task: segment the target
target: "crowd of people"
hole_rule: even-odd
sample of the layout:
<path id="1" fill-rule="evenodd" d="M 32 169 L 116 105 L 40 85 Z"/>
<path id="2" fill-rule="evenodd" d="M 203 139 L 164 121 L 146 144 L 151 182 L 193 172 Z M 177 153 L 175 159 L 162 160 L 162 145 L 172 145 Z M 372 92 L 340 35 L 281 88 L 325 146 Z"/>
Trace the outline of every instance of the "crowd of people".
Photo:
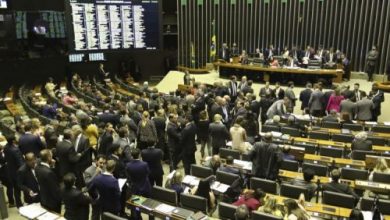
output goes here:
<path id="1" fill-rule="evenodd" d="M 58 116 L 54 116 L 51 124 L 43 126 L 38 119 L 17 119 L 17 133 L 6 137 L 6 144 L 2 146 L 1 155 L 3 178 L 7 184 L 7 193 L 10 206 L 22 207 L 21 191 L 26 204 L 40 202 L 43 207 L 60 214 L 63 203 L 65 208 L 64 217 L 68 219 L 88 219 L 90 206 L 92 219 L 98 219 L 103 211 L 125 216 L 126 200 L 133 194 L 150 197 L 152 185 L 163 186 L 163 162 L 169 164 L 170 171 L 176 172 L 165 186 L 176 190 L 179 194 L 185 191 L 178 165 L 182 161 L 185 176 L 190 174 L 191 164 L 196 164 L 195 154 L 198 142 L 201 146 L 200 151 L 203 163 L 215 172 L 220 169 L 237 174 L 241 173 L 228 165 L 232 163 L 232 158 L 227 158 L 227 165 L 222 165 L 218 154 L 220 149 L 230 144 L 231 148 L 248 154 L 253 163 L 252 172 L 254 176 L 274 180 L 278 177 L 279 166 L 284 157 L 280 148 L 272 142 L 272 135 L 267 133 L 261 138 L 259 134 L 259 123 L 278 123 L 278 118 L 293 112 L 297 99 L 302 102 L 301 110 L 316 117 L 330 118 L 340 112 L 343 117 L 364 121 L 377 120 L 384 97 L 375 84 L 368 95 L 355 84 L 354 91 L 345 86 L 323 93 L 321 83 L 314 84 L 314 92 L 310 83 L 297 97 L 294 92 L 294 83 L 289 82 L 288 87 L 285 91 L 277 83 L 272 89 L 268 82 L 259 92 L 259 101 L 252 87 L 253 82 L 243 77 L 239 83 L 234 75 L 227 84 L 217 83 L 212 87 L 195 82 L 191 91 L 178 91 L 164 94 L 146 87 L 139 94 L 119 100 L 115 94 L 105 97 L 101 94 L 93 92 L 97 88 L 75 76 L 73 83 L 80 88 L 88 88 L 95 97 L 101 97 L 99 106 L 83 102 L 71 93 L 67 93 L 62 96 L 63 104 L 76 108 L 77 112 L 71 113 L 63 131 L 57 130 Z M 278 216 L 285 215 L 290 219 L 306 219 L 307 214 L 302 205 L 294 200 L 285 200 L 285 209 L 277 208 L 273 197 L 265 199 L 261 189 L 240 191 L 233 199 L 237 199 L 236 205 L 246 204 L 237 211 L 237 216 L 248 216 L 248 212 L 259 209 Z M 216 206 L 216 199 L 210 187 L 210 181 L 204 180 L 188 192 L 208 199 L 209 209 L 213 210 Z M 295 180 L 294 184 L 307 186 L 311 191 L 310 198 L 314 195 L 316 187 L 312 185 L 313 171 L 304 169 L 304 181 Z M 336 170 L 332 173 L 333 185 L 337 182 L 339 175 Z M 118 179 L 127 179 L 126 183 L 119 189 Z M 136 219 L 140 215 L 133 210 L 132 217 Z M 47 86 L 48 93 L 53 92 L 53 86 Z M 206 155 L 212 158 L 205 162 Z M 290 126 L 296 126 L 292 119 Z"/>

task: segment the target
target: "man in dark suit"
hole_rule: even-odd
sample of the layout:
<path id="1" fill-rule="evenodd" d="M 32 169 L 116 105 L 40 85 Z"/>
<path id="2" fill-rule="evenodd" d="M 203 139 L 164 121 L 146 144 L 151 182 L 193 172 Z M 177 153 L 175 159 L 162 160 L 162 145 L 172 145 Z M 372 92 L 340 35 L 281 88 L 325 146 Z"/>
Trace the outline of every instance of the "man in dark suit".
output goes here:
<path id="1" fill-rule="evenodd" d="M 181 149 L 180 146 L 180 140 L 181 138 L 180 129 L 177 123 L 178 116 L 174 114 L 170 114 L 169 117 L 169 121 L 167 127 L 167 132 L 168 146 L 170 157 L 170 171 L 172 171 L 177 168 L 177 164 L 180 160 Z"/>
<path id="2" fill-rule="evenodd" d="M 61 213 L 61 206 L 60 185 L 59 180 L 55 174 L 51 167 L 54 161 L 53 160 L 52 153 L 49 149 L 45 149 L 40 152 L 41 163 L 36 166 L 35 171 L 36 176 L 40 187 L 40 197 L 41 201 L 40 202 L 43 207 L 49 210 L 57 213 Z"/>
<path id="3" fill-rule="evenodd" d="M 40 200 L 40 192 L 38 183 L 37 178 L 35 172 L 36 162 L 36 158 L 34 154 L 32 153 L 27 153 L 25 156 L 25 164 L 21 166 L 18 170 L 16 174 L 18 187 L 23 191 L 24 195 L 24 202 L 28 204 L 34 203 L 38 203 Z"/>
<path id="4" fill-rule="evenodd" d="M 377 121 L 379 116 L 381 115 L 381 103 L 384 102 L 384 95 L 383 91 L 380 91 L 377 83 L 373 83 L 372 87 L 372 91 L 370 92 L 369 96 L 374 104 L 374 106 L 372 110 L 372 119 L 373 121 Z"/>
<path id="5" fill-rule="evenodd" d="M 98 198 L 97 202 L 98 206 L 95 207 L 100 207 L 100 213 L 107 212 L 117 215 L 121 211 L 120 199 L 121 193 L 119 187 L 118 181 L 113 175 L 114 170 L 116 164 L 114 160 L 107 160 L 106 171 L 101 174 L 97 176 L 91 181 L 89 191 L 93 198 Z"/>
<path id="6" fill-rule="evenodd" d="M 361 93 L 364 92 L 358 88 L 360 88 L 360 84 L 359 83 L 355 83 L 354 85 L 354 89 L 353 92 L 354 96 L 353 100 L 356 102 L 362 99 Z"/>
<path id="7" fill-rule="evenodd" d="M 166 151 L 166 122 L 165 113 L 163 109 L 159 109 L 157 112 L 157 116 L 152 118 L 152 120 L 154 123 L 156 128 L 157 136 L 158 142 L 157 140 L 156 148 L 161 149 L 164 153 L 168 153 Z"/>
<path id="8" fill-rule="evenodd" d="M 119 144 L 115 143 L 113 143 L 110 148 L 109 151 L 109 156 L 106 158 L 109 160 L 114 160 L 116 165 L 115 164 L 115 169 L 113 172 L 114 177 L 118 179 L 121 178 L 125 178 L 126 176 L 124 159 L 122 156 L 122 149 L 121 149 Z"/>
<path id="9" fill-rule="evenodd" d="M 273 90 L 270 88 L 270 84 L 268 80 L 265 84 L 265 86 L 260 89 L 259 94 L 259 95 L 261 98 L 266 96 L 267 93 L 272 94 Z"/>
<path id="10" fill-rule="evenodd" d="M 223 43 L 222 47 L 219 52 L 219 59 L 222 59 L 226 61 L 227 62 L 229 62 L 230 56 L 230 52 L 228 47 L 226 43 Z"/>
<path id="11" fill-rule="evenodd" d="M 70 172 L 75 174 L 76 172 L 76 163 L 80 160 L 81 156 L 81 154 L 80 153 L 76 153 L 75 149 L 71 141 L 73 138 L 73 134 L 71 130 L 67 128 L 64 132 L 63 136 L 63 140 L 57 144 L 56 149 L 56 155 L 59 161 L 58 160 L 59 170 L 59 174 L 62 178 L 65 174 Z"/>
<path id="12" fill-rule="evenodd" d="M 98 152 L 99 154 L 108 155 L 108 150 L 111 146 L 113 142 L 113 135 L 114 129 L 112 124 L 110 123 L 106 123 L 104 132 L 101 136 L 100 138 Z"/>
<path id="13" fill-rule="evenodd" d="M 24 126 L 25 132 L 24 134 L 20 136 L 19 141 L 19 146 L 20 150 L 22 153 L 24 155 L 30 152 L 34 153 L 35 155 L 39 155 L 41 150 L 44 148 L 44 145 L 41 140 L 39 136 L 33 135 L 31 132 L 31 123 L 26 123 L 25 128 Z"/>
<path id="14" fill-rule="evenodd" d="M 272 91 L 272 95 L 273 93 L 274 97 L 280 100 L 284 98 L 285 96 L 285 92 L 280 86 L 280 82 L 276 82 L 275 84 L 275 88 Z"/>
<path id="15" fill-rule="evenodd" d="M 312 91 L 312 85 L 311 83 L 307 83 L 306 86 L 306 88 L 300 92 L 299 100 L 301 101 L 301 110 L 303 111 L 308 108 L 308 105 Z"/>
<path id="16" fill-rule="evenodd" d="M 156 184 L 158 186 L 162 186 L 163 179 L 163 175 L 164 173 L 162 165 L 163 155 L 163 151 L 160 149 L 154 147 L 154 146 L 150 146 L 146 149 L 142 150 L 141 155 L 143 161 L 144 161 L 148 164 L 150 172 L 149 177 L 150 184 L 152 185 Z"/>
<path id="17" fill-rule="evenodd" d="M 226 127 L 222 122 L 222 116 L 218 114 L 216 114 L 213 119 L 215 121 L 209 125 L 209 134 L 211 139 L 212 153 L 214 155 L 219 153 L 219 149 L 221 148 L 225 148 L 227 142 L 230 138 L 230 134 Z"/>
<path id="18" fill-rule="evenodd" d="M 356 134 L 354 140 L 352 141 L 351 148 L 352 151 L 356 150 L 365 151 L 372 151 L 372 141 L 367 139 L 367 133 L 365 132 L 358 132 L 360 133 Z"/>
<path id="19" fill-rule="evenodd" d="M 75 139 L 74 145 L 75 151 L 76 153 L 81 155 L 79 160 L 75 165 L 76 187 L 81 188 L 85 185 L 82 174 L 84 170 L 88 168 L 92 163 L 92 153 L 93 151 L 89 143 L 89 139 L 84 135 L 82 130 L 80 126 L 79 125 L 76 125 L 72 126 L 72 131 L 74 135 Z"/>
<path id="20" fill-rule="evenodd" d="M 249 93 L 253 94 L 254 92 L 253 88 L 252 87 L 253 82 L 252 80 L 248 80 L 246 85 L 241 89 L 241 92 L 245 95 Z"/>
<path id="21" fill-rule="evenodd" d="M 63 177 L 64 184 L 64 188 L 62 191 L 62 196 L 65 208 L 64 218 L 68 219 L 87 220 L 89 219 L 89 205 L 93 200 L 87 195 L 86 195 L 81 191 L 75 187 L 76 178 L 73 173 L 68 173 Z"/>
<path id="22" fill-rule="evenodd" d="M 228 86 L 229 91 L 229 95 L 231 98 L 231 102 L 233 102 L 234 103 L 237 97 L 238 93 L 238 85 L 236 76 L 232 75 L 230 78 L 230 80 Z"/>
<path id="23" fill-rule="evenodd" d="M 320 117 L 324 115 L 324 110 L 325 108 L 323 104 L 324 102 L 324 94 L 320 89 L 320 88 L 319 84 L 314 84 L 314 90 L 311 95 L 309 100 L 308 107 L 310 111 L 310 114 L 316 117 Z"/>
<path id="24" fill-rule="evenodd" d="M 323 189 L 324 191 L 328 191 L 346 194 L 351 195 L 356 199 L 356 202 L 359 198 L 359 197 L 349 185 L 343 183 L 339 183 L 339 178 L 340 180 L 341 172 L 337 169 L 335 169 L 331 171 L 331 175 L 332 181 L 329 183 L 323 184 Z"/>
<path id="25" fill-rule="evenodd" d="M 17 183 L 17 176 L 15 175 L 20 167 L 24 164 L 24 160 L 20 151 L 17 145 L 16 144 L 16 140 L 14 135 L 11 135 L 7 136 L 7 143 L 4 148 L 4 153 L 5 159 L 7 163 L 8 174 L 10 183 L 7 190 L 11 190 L 13 192 L 13 196 L 15 200 L 17 208 L 21 207 L 23 205 L 21 200 L 20 189 Z"/>
<path id="26" fill-rule="evenodd" d="M 209 114 L 209 116 L 211 119 L 215 116 L 213 115 L 219 114 L 223 116 L 224 118 L 224 114 L 222 108 L 222 98 L 220 97 L 215 97 L 215 100 L 211 106 Z"/>
<path id="27" fill-rule="evenodd" d="M 372 100 L 369 99 L 364 91 L 362 91 L 361 96 L 361 100 L 357 101 L 356 104 L 356 120 L 363 121 L 369 121 L 372 119 L 373 113 L 374 104 Z"/>
<path id="28" fill-rule="evenodd" d="M 139 159 L 140 155 L 140 149 L 137 148 L 133 149 L 132 154 L 133 160 L 127 163 L 126 166 L 126 170 L 128 182 L 132 184 L 130 189 L 132 193 L 132 194 L 139 195 L 147 197 L 149 197 L 151 192 L 151 186 L 149 180 L 149 176 L 150 172 L 149 167 L 147 163 L 142 161 Z"/>
<path id="29" fill-rule="evenodd" d="M 368 81 L 372 81 L 373 74 L 375 70 L 376 64 L 379 56 L 379 52 L 377 50 L 376 46 L 374 45 L 370 51 L 368 53 L 366 57 L 367 62 L 366 69 L 368 76 Z"/>
<path id="30" fill-rule="evenodd" d="M 182 158 L 184 166 L 185 174 L 188 175 L 190 174 L 191 163 L 192 164 L 196 163 L 195 159 L 196 145 L 196 141 L 195 139 L 197 131 L 196 126 L 192 120 L 191 116 L 187 116 L 185 122 L 186 123 L 184 128 L 181 133 L 181 137 L 182 137 L 181 141 L 183 149 L 182 152 Z"/>

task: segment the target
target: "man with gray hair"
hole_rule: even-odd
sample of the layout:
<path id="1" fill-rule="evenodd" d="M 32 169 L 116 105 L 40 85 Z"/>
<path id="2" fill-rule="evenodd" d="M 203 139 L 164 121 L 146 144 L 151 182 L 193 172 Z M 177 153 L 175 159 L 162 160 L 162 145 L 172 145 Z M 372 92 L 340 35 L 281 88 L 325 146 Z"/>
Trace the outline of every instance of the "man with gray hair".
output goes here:
<path id="1" fill-rule="evenodd" d="M 351 149 L 352 151 L 356 150 L 365 151 L 372 151 L 372 142 L 371 140 L 367 140 L 367 132 L 363 132 L 365 131 L 361 132 L 358 132 L 360 133 L 356 134 L 354 139 L 352 142 Z"/>

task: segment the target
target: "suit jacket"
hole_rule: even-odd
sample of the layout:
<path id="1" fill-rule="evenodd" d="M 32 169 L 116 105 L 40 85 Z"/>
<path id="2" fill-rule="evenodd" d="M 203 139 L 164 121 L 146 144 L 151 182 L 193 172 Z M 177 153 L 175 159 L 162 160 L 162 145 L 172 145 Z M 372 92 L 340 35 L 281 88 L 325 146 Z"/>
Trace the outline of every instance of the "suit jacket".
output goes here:
<path id="1" fill-rule="evenodd" d="M 287 113 L 286 108 L 284 105 L 284 100 L 278 100 L 271 105 L 266 114 L 269 119 L 272 119 L 274 115 L 277 115 L 281 116 Z"/>
<path id="2" fill-rule="evenodd" d="M 223 111 L 221 106 L 216 103 L 213 103 L 211 107 L 209 115 L 211 120 L 212 119 L 213 119 L 216 114 L 219 114 L 223 117 L 221 118 L 225 118 Z"/>
<path id="3" fill-rule="evenodd" d="M 265 97 L 267 92 L 268 90 L 270 94 L 271 94 L 275 91 L 270 88 L 268 88 L 268 89 L 264 87 L 260 89 L 259 96 L 261 97 Z"/>
<path id="4" fill-rule="evenodd" d="M 113 142 L 113 138 L 112 134 L 108 133 L 109 132 L 104 132 L 100 139 L 98 151 L 99 154 L 108 155 L 109 153 L 109 151 Z"/>
<path id="5" fill-rule="evenodd" d="M 311 90 L 313 89 L 309 89 L 307 88 L 303 90 L 302 90 L 300 94 L 299 100 L 301 101 L 301 110 L 305 110 L 303 109 L 308 108 L 308 104 L 310 99 L 310 97 L 313 91 Z"/>
<path id="6" fill-rule="evenodd" d="M 89 140 L 86 136 L 82 134 L 78 143 L 76 147 L 75 145 L 75 149 L 76 153 L 80 153 L 82 155 L 81 156 L 75 167 L 78 172 L 82 172 L 92 164 L 92 150 L 90 147 Z M 77 141 L 77 136 L 76 139 Z"/>
<path id="7" fill-rule="evenodd" d="M 361 141 L 363 140 L 356 140 L 356 139 L 352 141 L 351 150 L 369 151 L 372 151 L 372 142 L 371 140 L 367 140 Z"/>
<path id="8" fill-rule="evenodd" d="M 276 89 L 272 90 L 272 93 L 275 98 L 279 99 L 279 100 L 284 98 L 285 96 L 285 91 L 281 88 L 279 88 L 279 90 L 278 94 Z"/>
<path id="9" fill-rule="evenodd" d="M 219 59 L 222 59 L 228 62 L 230 58 L 230 52 L 228 48 L 221 48 L 219 52 Z"/>
<path id="10" fill-rule="evenodd" d="M 371 66 L 375 66 L 379 55 L 378 51 L 371 50 L 367 55 L 366 59 L 367 61 L 367 65 Z"/>
<path id="11" fill-rule="evenodd" d="M 254 92 L 253 88 L 251 86 L 245 85 L 247 86 L 244 86 L 242 90 L 240 91 L 244 93 L 244 95 L 245 95 L 249 93 L 253 94 Z"/>
<path id="12" fill-rule="evenodd" d="M 352 195 L 355 199 L 358 199 L 359 197 L 350 187 L 349 185 L 345 184 L 343 184 L 335 182 L 332 181 L 332 182 L 324 184 L 323 186 L 323 190 L 326 191 L 328 191 L 340 193 Z"/>
<path id="13" fill-rule="evenodd" d="M 72 143 L 70 143 L 70 141 L 65 140 L 63 141 L 58 143 L 56 149 L 56 154 L 59 161 L 58 160 L 59 168 L 59 173 L 62 178 L 66 173 L 71 172 L 75 174 L 76 174 L 76 164 L 80 159 L 81 156 L 77 154 L 74 148 Z"/>
<path id="14" fill-rule="evenodd" d="M 149 176 L 150 172 L 149 167 L 147 163 L 140 160 L 133 160 L 126 164 L 126 170 L 128 182 L 130 183 L 131 187 L 130 189 L 133 194 L 137 195 L 141 195 L 147 197 L 149 197 L 151 192 L 151 185 L 149 181 Z"/>
<path id="15" fill-rule="evenodd" d="M 169 149 L 171 149 L 175 150 L 180 148 L 180 139 L 181 137 L 180 130 L 177 124 L 176 124 L 169 122 L 167 126 L 167 131 L 168 145 Z"/>
<path id="16" fill-rule="evenodd" d="M 24 163 L 24 158 L 23 160 L 22 154 L 19 149 L 18 146 L 14 145 L 6 144 L 4 149 L 4 153 L 5 159 L 7 163 L 8 172 L 9 172 L 11 180 L 16 180 L 16 176 L 14 175 L 18 170 Z"/>
<path id="17" fill-rule="evenodd" d="M 153 148 L 149 147 L 149 148 L 142 150 L 141 154 L 142 160 L 146 162 L 148 164 L 150 172 L 150 176 L 156 177 L 160 177 L 163 176 L 164 173 L 161 161 L 163 160 L 163 152 L 162 150 L 157 148 Z"/>
<path id="18" fill-rule="evenodd" d="M 89 204 L 91 203 L 91 199 L 90 197 L 83 194 L 83 192 L 78 189 L 74 188 L 70 188 L 72 189 L 64 189 L 62 192 L 62 196 L 65 208 L 65 211 L 64 216 L 66 219 L 79 220 L 88 220 L 89 218 Z"/>
<path id="19" fill-rule="evenodd" d="M 35 167 L 35 172 L 39 186 L 40 186 L 40 192 L 41 204 L 42 206 L 58 213 L 60 213 L 61 209 L 61 201 L 60 186 L 59 181 L 57 177 L 51 168 L 48 167 L 43 164 L 38 164 L 36 168 Z"/>
<path id="20" fill-rule="evenodd" d="M 252 173 L 257 177 L 271 179 L 275 179 L 278 175 L 280 165 L 283 159 L 283 157 L 279 151 L 276 145 L 272 143 L 260 142 L 256 142 L 249 154 L 249 158 L 250 158 L 253 164 L 252 169 Z"/>
<path id="21" fill-rule="evenodd" d="M 34 175 L 32 169 L 30 168 L 25 164 L 18 169 L 18 170 L 16 174 L 18 187 L 23 191 L 24 197 L 24 201 L 29 204 L 39 202 L 40 200 L 40 192 L 38 183 L 37 179 Z M 34 197 L 31 197 L 29 192 L 32 191 L 38 194 Z"/>
<path id="22" fill-rule="evenodd" d="M 40 152 L 44 147 L 44 146 L 40 138 L 40 137 L 37 136 L 30 133 L 26 133 L 22 135 L 21 135 L 19 139 L 19 146 L 20 150 L 22 153 L 24 155 L 30 152 L 32 152 L 37 156 L 41 155 L 40 154 Z"/>
<path id="23" fill-rule="evenodd" d="M 230 138 L 230 134 L 226 127 L 223 123 L 216 123 L 214 122 L 209 125 L 209 133 L 211 140 L 211 146 L 214 148 L 226 147 L 226 143 Z"/>
<path id="24" fill-rule="evenodd" d="M 113 173 L 113 176 L 118 179 L 120 178 L 124 178 L 126 177 L 126 173 L 124 159 L 119 157 L 116 155 L 110 154 L 107 159 L 110 160 L 114 160 L 116 163 L 115 169 Z"/>
<path id="25" fill-rule="evenodd" d="M 196 125 L 192 122 L 193 123 L 188 123 L 182 131 L 181 134 L 182 140 L 181 138 L 182 148 L 183 146 L 182 151 L 184 157 L 194 155 L 197 148 L 196 147 L 196 136 L 197 130 Z"/>
<path id="26" fill-rule="evenodd" d="M 314 90 L 316 91 L 313 91 L 310 97 L 309 101 L 308 106 L 311 112 L 315 110 L 324 110 L 324 94 L 323 92 L 319 90 Z"/>
<path id="27" fill-rule="evenodd" d="M 374 105 L 373 112 L 374 115 L 377 116 L 381 115 L 381 103 L 384 102 L 384 93 L 382 91 L 378 91 L 375 95 L 371 90 L 370 95 L 371 99 Z"/>
<path id="28" fill-rule="evenodd" d="M 371 99 L 370 101 L 368 98 L 365 98 L 357 102 L 356 103 L 356 118 L 357 120 L 368 121 L 372 119 L 372 109 L 374 108 L 374 104 Z"/>
<path id="29" fill-rule="evenodd" d="M 97 176 L 91 181 L 89 190 L 90 194 L 95 195 L 92 197 L 98 197 L 97 205 L 100 207 L 102 212 L 109 212 L 114 214 L 118 214 L 121 208 L 120 201 L 121 192 L 120 191 L 118 181 L 114 176 L 107 173 L 104 173 Z"/>
<path id="30" fill-rule="evenodd" d="M 232 97 L 237 97 L 238 91 L 238 84 L 237 82 L 229 81 L 228 89 L 229 91 L 229 95 Z"/>
<path id="31" fill-rule="evenodd" d="M 354 119 L 354 118 L 356 111 L 356 103 L 353 102 L 349 99 L 345 99 L 341 101 L 340 106 L 340 112 L 345 112 L 349 113 L 350 117 L 350 119 Z"/>
<path id="32" fill-rule="evenodd" d="M 274 102 L 274 98 L 269 98 L 269 99 L 265 97 L 262 97 L 259 103 L 260 108 L 259 111 L 261 108 L 261 112 L 260 113 L 262 117 L 266 117 L 268 109 L 271 107 Z"/>
<path id="33" fill-rule="evenodd" d="M 295 102 L 297 98 L 296 99 L 294 91 L 290 88 L 287 88 L 285 92 L 285 97 L 287 97 L 290 101 L 290 106 L 293 107 L 295 106 Z"/>

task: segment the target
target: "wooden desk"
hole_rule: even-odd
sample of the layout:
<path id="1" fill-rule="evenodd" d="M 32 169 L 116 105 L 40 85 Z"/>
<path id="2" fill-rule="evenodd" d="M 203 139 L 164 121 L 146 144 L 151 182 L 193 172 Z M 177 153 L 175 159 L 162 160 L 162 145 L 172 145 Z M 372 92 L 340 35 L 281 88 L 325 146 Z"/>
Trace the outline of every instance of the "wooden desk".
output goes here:
<path id="1" fill-rule="evenodd" d="M 314 69 L 292 68 L 279 68 L 265 67 L 253 65 L 243 65 L 239 63 L 227 63 L 215 62 L 214 64 L 216 67 L 230 69 L 236 69 L 254 71 L 263 72 L 264 74 L 264 81 L 268 81 L 270 77 L 270 74 L 275 73 L 291 74 L 304 75 L 313 75 L 317 76 L 326 77 L 324 76 L 332 77 L 332 82 L 336 82 L 338 83 L 342 81 L 342 77 L 343 71 L 342 69 Z"/>
<path id="2" fill-rule="evenodd" d="M 314 161 L 314 163 L 319 163 L 327 165 L 332 165 L 333 161 L 334 161 L 336 165 L 342 165 L 348 167 L 353 167 L 363 169 L 366 167 L 365 162 L 365 161 L 356 160 L 341 158 L 335 158 L 317 155 L 311 154 L 305 154 L 304 159 L 304 161 Z"/>
<path id="3" fill-rule="evenodd" d="M 366 168 L 369 169 L 373 169 L 375 167 L 378 160 L 378 159 L 383 158 L 386 160 L 388 166 L 390 167 L 390 157 L 385 157 L 373 155 L 366 155 L 366 161 L 365 159 L 366 164 Z"/>
<path id="4" fill-rule="evenodd" d="M 377 192 L 389 193 L 390 191 L 390 184 L 377 182 L 367 181 L 359 180 L 355 180 L 355 187 L 359 189 L 369 190 Z"/>
<path id="5" fill-rule="evenodd" d="M 303 173 L 296 172 L 292 171 L 283 170 L 279 170 L 279 176 L 288 179 L 299 179 L 303 180 Z M 314 176 L 314 177 L 312 180 L 313 183 L 317 183 L 317 182 L 319 179 L 321 184 L 332 182 L 330 177 Z M 343 179 L 340 179 L 340 182 L 343 183 L 347 184 L 351 187 L 354 188 L 355 186 L 355 181 Z"/>
<path id="6" fill-rule="evenodd" d="M 383 138 L 390 139 L 390 134 L 388 133 L 373 132 L 369 132 L 368 135 L 370 136 L 379 137 Z M 325 132 L 327 131 L 332 134 L 341 134 L 341 129 L 333 129 L 321 128 L 320 131 L 325 131 Z M 357 131 L 351 131 L 352 136 L 353 135 L 355 135 L 360 132 Z"/>

